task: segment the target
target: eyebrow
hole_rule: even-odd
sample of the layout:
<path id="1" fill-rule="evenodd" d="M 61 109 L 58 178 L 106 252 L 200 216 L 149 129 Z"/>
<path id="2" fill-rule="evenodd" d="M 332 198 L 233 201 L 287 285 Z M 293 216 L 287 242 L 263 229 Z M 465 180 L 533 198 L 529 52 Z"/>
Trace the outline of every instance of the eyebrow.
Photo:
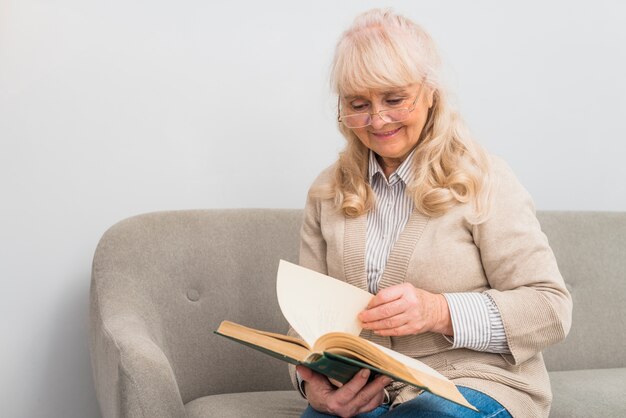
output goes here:
<path id="1" fill-rule="evenodd" d="M 409 94 L 408 90 L 404 88 L 399 88 L 401 89 L 395 89 L 391 90 L 381 91 L 380 94 L 384 96 L 387 96 L 395 94 L 403 94 L 407 95 Z M 346 100 L 361 99 L 367 99 L 367 98 L 361 95 L 346 95 L 342 97 Z"/>

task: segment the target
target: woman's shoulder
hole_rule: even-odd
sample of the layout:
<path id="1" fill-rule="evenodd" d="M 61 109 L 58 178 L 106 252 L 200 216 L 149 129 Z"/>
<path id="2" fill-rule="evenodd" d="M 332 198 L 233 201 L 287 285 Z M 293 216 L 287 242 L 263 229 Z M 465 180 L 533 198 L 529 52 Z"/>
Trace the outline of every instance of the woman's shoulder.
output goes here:
<path id="1" fill-rule="evenodd" d="M 510 189 L 511 187 L 524 189 L 513 169 L 505 159 L 497 155 L 489 154 L 489 158 L 491 174 L 496 186 L 496 189 Z"/>
<path id="2" fill-rule="evenodd" d="M 323 207 L 332 202 L 334 195 L 334 189 L 333 187 L 337 162 L 323 169 L 318 175 L 313 182 L 310 187 L 307 194 L 307 202 L 305 208 L 305 212 L 317 213 L 318 217 Z"/>
<path id="3" fill-rule="evenodd" d="M 311 188 L 316 187 L 322 186 L 330 183 L 334 180 L 335 174 L 337 168 L 338 162 L 335 162 L 325 168 L 320 172 L 312 183 Z"/>
<path id="4" fill-rule="evenodd" d="M 495 175 L 514 175 L 513 171 L 509 164 L 507 163 L 505 159 L 497 155 L 489 153 L 488 157 L 491 169 Z"/>
<path id="5" fill-rule="evenodd" d="M 521 207 L 528 206 L 534 213 L 534 202 L 529 192 L 520 181 L 511 166 L 501 157 L 489 154 L 492 183 L 491 201 L 492 209 L 517 212 Z"/>
<path id="6" fill-rule="evenodd" d="M 335 179 L 335 175 L 338 163 L 339 162 L 334 162 L 319 173 L 311 185 L 308 193 L 309 197 L 315 197 L 325 199 L 330 198 L 334 195 L 333 191 L 333 187 Z"/>

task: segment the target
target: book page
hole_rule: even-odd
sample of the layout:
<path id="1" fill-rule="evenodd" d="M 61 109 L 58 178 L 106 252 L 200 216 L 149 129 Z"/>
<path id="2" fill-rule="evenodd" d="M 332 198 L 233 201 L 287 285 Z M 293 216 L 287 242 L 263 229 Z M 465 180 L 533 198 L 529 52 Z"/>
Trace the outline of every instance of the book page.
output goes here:
<path id="1" fill-rule="evenodd" d="M 358 313 L 365 309 L 373 295 L 363 290 L 349 284 L 295 264 L 281 260 L 279 266 L 277 277 L 277 294 L 279 305 L 284 316 L 292 327 L 311 348 L 320 336 L 330 332 L 343 332 L 358 336 L 362 329 L 357 318 Z"/>
<path id="2" fill-rule="evenodd" d="M 371 344 L 389 356 L 412 369 L 422 372 L 442 380 L 449 380 L 444 376 L 440 374 L 440 373 L 418 360 L 375 343 L 370 341 L 364 340 Z"/>
<path id="3" fill-rule="evenodd" d="M 309 349 L 303 346 L 301 341 L 290 337 L 272 333 L 265 332 L 250 328 L 228 321 L 222 321 L 218 329 L 215 333 L 238 341 L 255 349 L 261 351 L 274 357 L 278 354 L 278 359 L 282 356 L 297 361 L 301 361 L 307 358 L 310 353 Z"/>

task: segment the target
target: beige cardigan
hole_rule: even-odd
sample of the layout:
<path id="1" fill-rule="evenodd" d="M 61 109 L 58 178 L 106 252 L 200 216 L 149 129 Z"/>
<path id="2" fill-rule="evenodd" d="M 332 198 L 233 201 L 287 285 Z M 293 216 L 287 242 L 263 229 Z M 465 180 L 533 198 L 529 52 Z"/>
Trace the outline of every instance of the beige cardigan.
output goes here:
<path id="1" fill-rule="evenodd" d="M 458 384 L 484 392 L 500 402 L 515 417 L 548 417 L 552 397 L 549 380 L 541 353 L 542 349 L 564 339 L 571 325 L 572 300 L 561 276 L 554 256 L 536 218 L 532 199 L 505 163 L 501 159 L 491 158 L 495 182 L 491 216 L 487 221 L 477 226 L 468 223 L 469 205 L 458 205 L 443 216 L 431 218 L 414 211 L 391 253 L 380 283 L 380 289 L 405 281 L 433 293 L 456 292 L 488 292 L 500 310 L 511 354 L 507 355 L 479 352 L 467 349 L 454 349 L 442 334 L 430 333 L 399 337 L 380 337 L 365 331 L 362 336 L 400 352 L 418 358 Z M 301 235 L 300 264 L 367 290 L 365 266 L 366 215 L 356 218 L 347 218 L 335 208 L 332 201 L 315 198 L 309 192 Z M 411 399 L 419 392 L 407 386 L 394 386 L 395 404 Z M 320 174 L 311 189 L 329 182 L 334 170 L 333 165 Z"/>

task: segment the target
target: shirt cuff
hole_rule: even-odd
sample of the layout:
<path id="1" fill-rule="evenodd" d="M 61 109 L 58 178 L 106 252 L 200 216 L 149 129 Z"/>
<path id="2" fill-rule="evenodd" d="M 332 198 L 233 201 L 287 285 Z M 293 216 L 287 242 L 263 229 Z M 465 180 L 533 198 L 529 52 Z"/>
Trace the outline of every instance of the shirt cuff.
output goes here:
<path id="1" fill-rule="evenodd" d="M 298 389 L 302 397 L 304 397 L 306 400 L 307 398 L 304 389 L 304 381 L 296 370 L 296 378 L 298 386 Z"/>
<path id="2" fill-rule="evenodd" d="M 453 337 L 445 337 L 454 344 L 452 348 L 466 348 L 478 351 L 484 351 L 488 348 L 491 337 L 491 327 L 487 302 L 482 293 L 470 292 L 462 293 L 444 293 L 449 306 L 453 329 Z"/>
<path id="3" fill-rule="evenodd" d="M 491 297 L 488 293 L 482 293 L 486 301 L 488 307 L 490 320 L 491 332 L 491 339 L 488 347 L 486 351 L 494 353 L 511 354 L 506 335 L 502 318 L 499 309 Z"/>
<path id="4" fill-rule="evenodd" d="M 387 389 L 385 388 L 383 388 L 384 393 L 384 397 L 382 405 L 390 405 L 391 401 L 391 398 L 389 393 Z"/>
<path id="5" fill-rule="evenodd" d="M 493 353 L 510 354 L 510 350 L 508 344 L 501 315 L 497 306 L 488 293 L 464 292 L 466 293 L 450 293 L 444 294 L 449 306 L 453 328 L 454 337 L 443 336 L 453 344 L 453 348 L 465 348 Z"/>

